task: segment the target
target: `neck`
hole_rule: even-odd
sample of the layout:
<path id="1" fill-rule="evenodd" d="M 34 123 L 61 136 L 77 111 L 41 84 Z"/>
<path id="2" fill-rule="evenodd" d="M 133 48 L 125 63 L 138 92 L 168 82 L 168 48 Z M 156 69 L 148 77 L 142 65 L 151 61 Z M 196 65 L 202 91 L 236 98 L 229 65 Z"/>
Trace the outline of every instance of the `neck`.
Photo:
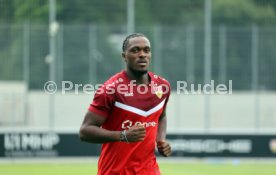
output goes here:
<path id="1" fill-rule="evenodd" d="M 142 72 L 136 71 L 130 69 L 126 69 L 126 72 L 128 76 L 131 80 L 136 80 L 136 83 L 139 84 L 149 84 L 150 81 L 149 78 L 147 70 L 146 72 Z"/>

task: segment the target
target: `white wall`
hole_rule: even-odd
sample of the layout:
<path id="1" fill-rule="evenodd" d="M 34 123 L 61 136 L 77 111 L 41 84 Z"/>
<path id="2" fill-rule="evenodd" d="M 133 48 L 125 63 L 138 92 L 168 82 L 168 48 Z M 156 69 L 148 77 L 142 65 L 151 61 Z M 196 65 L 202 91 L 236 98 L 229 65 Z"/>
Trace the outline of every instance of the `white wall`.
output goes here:
<path id="1" fill-rule="evenodd" d="M 210 105 L 209 109 L 210 113 L 208 122 L 209 128 L 208 132 L 231 132 L 231 133 L 235 132 L 239 133 L 270 132 L 276 133 L 276 93 L 261 93 L 257 95 L 245 92 L 235 92 L 230 95 L 209 95 Z M 188 95 L 172 93 L 168 106 L 167 112 L 168 120 L 168 132 L 183 132 L 187 133 L 196 132 L 203 133 L 207 132 L 205 120 L 206 114 L 205 103 L 206 97 L 203 95 Z M 69 130 L 78 131 L 87 109 L 93 98 L 93 95 L 78 94 L 68 93 L 64 95 L 57 93 L 54 97 L 54 128 L 58 130 Z M 28 109 L 26 113 L 26 121 L 28 127 L 37 128 L 49 128 L 50 108 L 50 96 L 41 91 L 32 91 L 26 98 Z M 259 128 L 257 131 L 255 121 L 256 117 L 259 117 Z M 20 116 L 24 118 L 24 114 Z M 8 116 L 0 116 L 8 118 Z"/>
<path id="2" fill-rule="evenodd" d="M 209 95 L 210 104 L 209 113 L 209 120 L 208 124 L 210 128 L 208 131 L 217 133 L 218 132 L 245 132 L 243 133 L 252 132 L 276 132 L 276 93 L 262 93 L 258 95 L 245 92 L 235 92 L 230 95 Z M 202 95 L 183 95 L 173 94 L 170 100 L 168 111 L 168 127 L 170 131 L 179 131 L 179 130 L 187 132 L 206 132 L 205 123 L 206 112 L 205 105 L 206 96 Z M 258 122 L 258 125 L 254 122 Z"/>

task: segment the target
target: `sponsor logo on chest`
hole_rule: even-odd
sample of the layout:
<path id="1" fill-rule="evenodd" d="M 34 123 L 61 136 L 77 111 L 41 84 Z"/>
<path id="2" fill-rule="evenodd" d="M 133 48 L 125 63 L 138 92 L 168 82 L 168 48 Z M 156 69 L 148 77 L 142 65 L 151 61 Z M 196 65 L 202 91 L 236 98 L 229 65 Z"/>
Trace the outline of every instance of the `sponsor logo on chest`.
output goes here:
<path id="1" fill-rule="evenodd" d="M 128 129 L 133 126 L 136 125 L 136 126 L 141 125 L 145 127 L 146 128 L 150 127 L 154 127 L 158 125 L 157 124 L 155 121 L 145 122 L 136 121 L 136 122 L 130 120 L 126 120 L 122 122 L 122 129 Z"/>

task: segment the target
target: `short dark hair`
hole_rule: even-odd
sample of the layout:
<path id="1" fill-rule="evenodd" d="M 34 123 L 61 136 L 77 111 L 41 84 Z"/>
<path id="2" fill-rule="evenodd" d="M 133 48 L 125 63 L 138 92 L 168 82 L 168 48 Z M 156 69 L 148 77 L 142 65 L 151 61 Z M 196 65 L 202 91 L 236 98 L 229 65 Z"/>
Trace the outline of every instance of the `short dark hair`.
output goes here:
<path id="1" fill-rule="evenodd" d="M 128 35 L 123 42 L 122 49 L 123 52 L 125 52 L 129 43 L 129 40 L 132 38 L 139 37 L 143 37 L 147 38 L 144 34 L 140 33 L 135 33 Z"/>

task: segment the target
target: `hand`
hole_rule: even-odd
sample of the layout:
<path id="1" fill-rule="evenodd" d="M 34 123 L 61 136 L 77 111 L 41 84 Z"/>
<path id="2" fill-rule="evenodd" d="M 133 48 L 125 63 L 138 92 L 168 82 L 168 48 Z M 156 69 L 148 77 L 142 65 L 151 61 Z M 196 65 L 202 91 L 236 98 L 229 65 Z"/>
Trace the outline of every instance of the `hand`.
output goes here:
<path id="1" fill-rule="evenodd" d="M 136 142 L 143 141 L 145 137 L 146 133 L 146 130 L 144 126 L 140 125 L 136 126 L 138 125 L 136 125 L 131 127 L 127 130 L 126 131 L 126 135 L 128 142 Z"/>
<path id="2" fill-rule="evenodd" d="M 162 156 L 167 157 L 171 155 L 171 153 L 172 153 L 170 144 L 164 140 L 159 141 L 157 143 L 157 147 L 158 151 Z"/>

